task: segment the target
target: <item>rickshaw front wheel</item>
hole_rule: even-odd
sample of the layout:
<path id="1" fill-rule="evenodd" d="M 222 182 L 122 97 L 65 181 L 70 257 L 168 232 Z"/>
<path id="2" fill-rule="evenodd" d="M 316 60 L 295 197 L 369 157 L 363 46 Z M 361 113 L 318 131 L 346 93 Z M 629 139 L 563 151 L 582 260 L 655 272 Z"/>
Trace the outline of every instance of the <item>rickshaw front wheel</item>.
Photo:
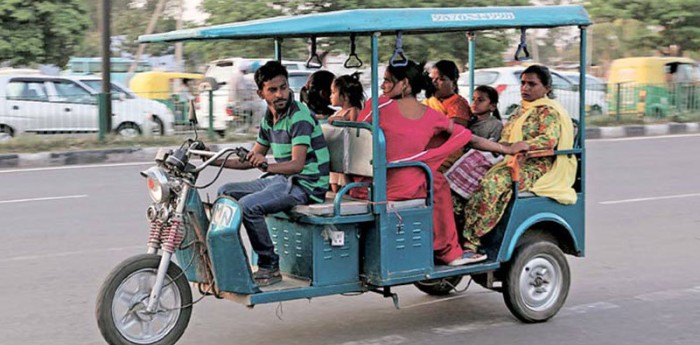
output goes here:
<path id="1" fill-rule="evenodd" d="M 106 342 L 112 345 L 157 345 L 174 344 L 183 334 L 189 322 L 192 310 L 192 297 L 189 284 L 181 269 L 173 261 L 169 265 L 160 297 L 154 312 L 148 312 L 146 308 L 152 287 L 155 283 L 160 255 L 144 254 L 127 259 L 116 267 L 108 276 L 98 294 L 96 306 L 96 316 L 99 329 Z"/>
<path id="2" fill-rule="evenodd" d="M 534 323 L 547 321 L 559 311 L 567 298 L 570 285 L 570 270 L 563 252 L 553 243 L 548 241 L 527 242 L 517 248 L 510 263 L 506 268 L 503 290 L 504 301 L 513 315 L 525 323 Z"/>
<path id="3" fill-rule="evenodd" d="M 436 296 L 441 296 L 448 295 L 451 291 L 455 289 L 457 285 L 461 282 L 463 276 L 454 276 L 450 277 L 425 280 L 414 283 L 415 286 L 421 291 L 429 295 Z"/>

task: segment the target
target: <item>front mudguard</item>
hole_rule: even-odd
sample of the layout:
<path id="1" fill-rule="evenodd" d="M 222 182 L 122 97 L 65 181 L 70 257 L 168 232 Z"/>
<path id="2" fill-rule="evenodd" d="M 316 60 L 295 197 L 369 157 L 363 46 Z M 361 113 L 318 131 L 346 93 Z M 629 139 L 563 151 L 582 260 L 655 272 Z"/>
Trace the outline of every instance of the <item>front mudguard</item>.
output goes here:
<path id="1" fill-rule="evenodd" d="M 231 292 L 239 294 L 251 294 L 261 292 L 254 282 L 247 254 L 240 236 L 240 231 L 242 220 L 242 212 L 235 199 L 225 196 L 221 196 L 214 202 L 207 238 L 208 251 L 212 265 L 213 276 L 219 291 Z"/>

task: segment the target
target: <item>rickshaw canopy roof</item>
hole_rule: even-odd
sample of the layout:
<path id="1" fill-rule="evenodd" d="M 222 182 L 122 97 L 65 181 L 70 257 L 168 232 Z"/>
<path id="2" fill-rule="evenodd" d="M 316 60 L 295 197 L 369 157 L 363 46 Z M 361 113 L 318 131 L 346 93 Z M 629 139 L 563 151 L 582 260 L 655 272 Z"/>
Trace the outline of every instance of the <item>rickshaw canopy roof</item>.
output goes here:
<path id="1" fill-rule="evenodd" d="M 294 16 L 286 16 L 174 31 L 160 34 L 143 35 L 138 38 L 140 43 L 222 39 L 250 39 L 270 37 L 287 38 L 291 37 L 328 36 L 346 36 L 350 34 L 367 35 L 377 32 L 392 33 L 399 31 L 406 33 L 423 33 L 453 31 L 470 31 L 509 28 L 543 28 L 565 26 L 586 26 L 592 24 L 589 17 L 583 6 L 577 5 L 560 6 L 485 7 L 443 8 L 407 8 L 347 10 Z"/>

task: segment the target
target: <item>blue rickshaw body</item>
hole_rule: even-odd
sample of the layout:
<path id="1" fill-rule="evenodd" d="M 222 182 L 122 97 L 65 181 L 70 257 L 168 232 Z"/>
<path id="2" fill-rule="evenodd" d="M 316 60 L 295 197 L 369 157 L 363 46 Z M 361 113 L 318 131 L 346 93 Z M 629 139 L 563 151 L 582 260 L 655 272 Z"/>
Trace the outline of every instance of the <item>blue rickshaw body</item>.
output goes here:
<path id="1" fill-rule="evenodd" d="M 436 265 L 433 258 L 432 177 L 430 170 L 425 164 L 415 162 L 389 163 L 386 159 L 386 144 L 378 119 L 375 115 L 372 124 L 339 122 L 333 125 L 351 131 L 370 131 L 372 144 L 370 201 L 366 212 L 349 215 L 341 215 L 343 197 L 353 185 L 346 186 L 331 201 L 333 211 L 330 215 L 320 216 L 291 211 L 266 217 L 271 236 L 281 259 L 281 270 L 298 285 L 275 285 L 271 287 L 259 287 L 254 283 L 247 253 L 241 234 L 241 212 L 235 200 L 227 197 L 219 197 L 212 206 L 211 223 L 196 192 L 191 193 L 187 201 L 185 219 L 206 238 L 207 264 L 197 257 L 197 245 L 178 250 L 177 257 L 189 281 L 199 283 L 207 281 L 206 265 L 210 265 L 217 290 L 239 296 L 242 303 L 249 305 L 351 292 L 362 292 L 431 279 L 496 272 L 511 260 L 521 241 L 534 231 L 549 236 L 567 254 L 583 256 L 585 252 L 585 148 L 581 133 L 585 133 L 585 122 L 578 125 L 578 134 L 573 150 L 555 153 L 577 156 L 579 167 L 575 187 L 579 199 L 572 205 L 562 205 L 548 198 L 518 194 L 514 184 L 514 195 L 498 225 L 484 241 L 489 260 L 481 263 L 465 266 Z M 577 6 L 389 9 L 353 10 L 266 19 L 141 36 L 140 43 L 188 41 L 219 39 L 248 39 L 275 38 L 276 58 L 281 61 L 282 38 L 362 35 L 371 37 L 372 85 L 379 85 L 378 66 L 378 35 L 401 33 L 432 33 L 454 31 L 474 32 L 480 30 L 502 28 L 545 28 L 563 26 L 578 26 L 581 31 L 581 51 L 586 51 L 585 27 L 592 24 L 584 8 Z M 415 165 L 425 171 L 429 194 L 421 206 L 392 210 L 386 199 L 386 170 Z M 474 41 L 470 41 L 470 69 L 473 81 Z M 342 233 L 343 243 L 332 244 L 332 234 Z M 580 113 L 584 114 L 585 92 L 580 92 Z M 197 234 L 187 233 L 183 244 L 198 239 Z M 377 87 L 373 87 L 371 98 L 378 99 Z M 377 102 L 373 102 L 373 114 L 379 114 Z M 585 68 L 585 54 L 581 54 L 581 69 Z M 581 90 L 585 90 L 585 79 L 581 79 Z"/>

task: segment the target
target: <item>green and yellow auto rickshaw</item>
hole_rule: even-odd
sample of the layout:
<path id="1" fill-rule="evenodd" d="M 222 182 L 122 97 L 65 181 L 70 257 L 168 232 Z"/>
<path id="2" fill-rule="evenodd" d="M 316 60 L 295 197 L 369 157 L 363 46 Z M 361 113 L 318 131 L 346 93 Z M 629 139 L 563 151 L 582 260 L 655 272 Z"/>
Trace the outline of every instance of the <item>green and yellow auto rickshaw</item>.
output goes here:
<path id="1" fill-rule="evenodd" d="M 198 91 L 197 84 L 204 78 L 204 74 L 194 73 L 171 72 L 155 71 L 134 74 L 129 83 L 129 88 L 136 94 L 143 97 L 159 101 L 167 105 L 174 115 L 176 124 L 182 124 L 187 122 L 187 116 L 189 109 L 189 101 L 195 97 Z"/>

